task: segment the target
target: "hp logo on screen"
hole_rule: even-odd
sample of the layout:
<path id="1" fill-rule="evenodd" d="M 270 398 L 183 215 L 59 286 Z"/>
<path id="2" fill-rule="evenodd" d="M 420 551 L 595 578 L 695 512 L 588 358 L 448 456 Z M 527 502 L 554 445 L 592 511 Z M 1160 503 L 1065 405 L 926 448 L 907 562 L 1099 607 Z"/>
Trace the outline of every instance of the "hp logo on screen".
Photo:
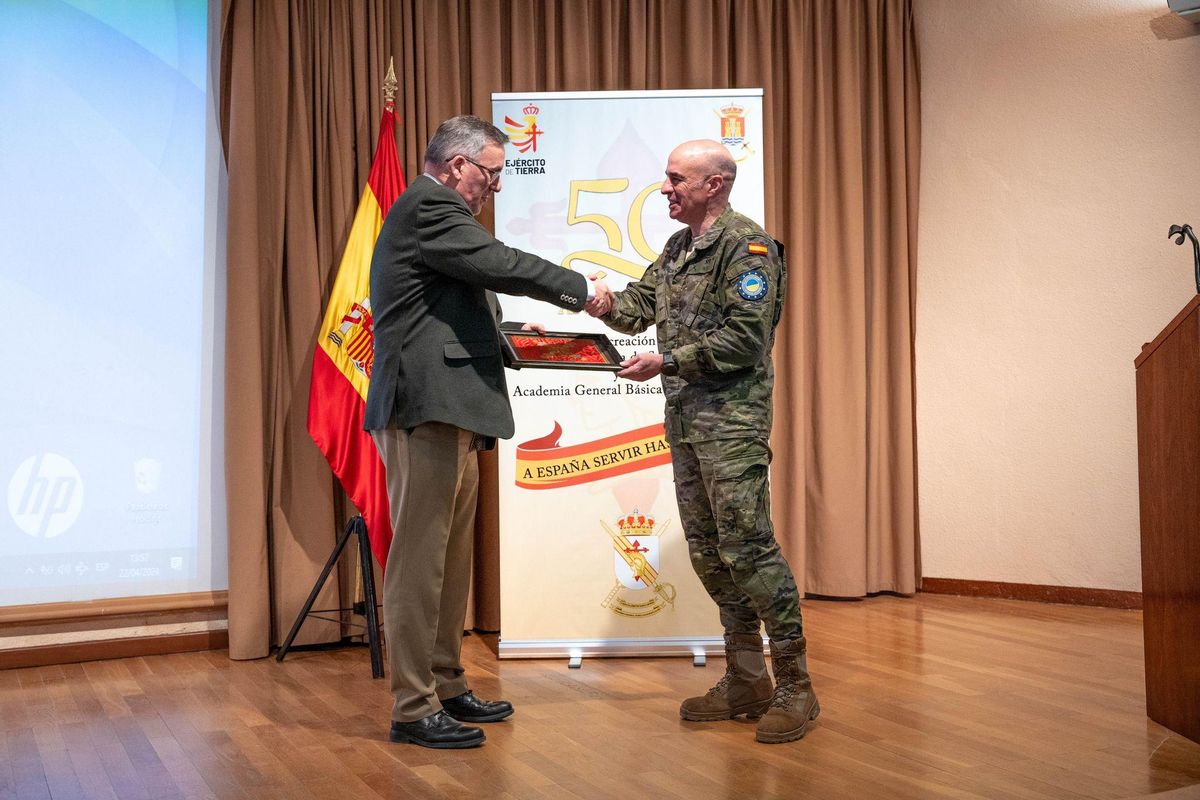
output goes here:
<path id="1" fill-rule="evenodd" d="M 22 463 L 13 474 L 8 487 L 8 508 L 13 519 L 19 528 L 29 535 L 38 538 L 53 538 L 65 532 L 76 522 L 82 507 L 84 490 L 81 477 L 73 463 L 65 457 L 50 452 L 31 457 Z"/>

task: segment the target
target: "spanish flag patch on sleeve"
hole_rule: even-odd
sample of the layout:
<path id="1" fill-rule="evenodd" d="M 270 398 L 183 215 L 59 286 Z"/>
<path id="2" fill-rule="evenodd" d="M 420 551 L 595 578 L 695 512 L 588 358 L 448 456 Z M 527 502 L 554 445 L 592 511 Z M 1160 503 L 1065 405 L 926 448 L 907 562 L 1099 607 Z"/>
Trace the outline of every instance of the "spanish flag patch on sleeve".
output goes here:
<path id="1" fill-rule="evenodd" d="M 768 255 L 768 249 L 766 245 L 757 243 L 749 243 L 747 246 L 748 252 L 752 254 L 764 255 Z"/>

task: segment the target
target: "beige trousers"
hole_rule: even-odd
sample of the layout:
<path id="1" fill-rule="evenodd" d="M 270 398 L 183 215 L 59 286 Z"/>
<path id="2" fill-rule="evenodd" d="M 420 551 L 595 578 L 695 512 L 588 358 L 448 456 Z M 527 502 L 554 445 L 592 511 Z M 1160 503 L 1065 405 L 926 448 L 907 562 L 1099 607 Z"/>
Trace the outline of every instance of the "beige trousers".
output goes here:
<path id="1" fill-rule="evenodd" d="M 393 700 L 392 720 L 402 722 L 417 721 L 442 709 L 440 700 L 464 693 L 469 688 L 459 659 L 472 565 L 473 535 L 478 492 L 478 464 L 476 452 L 471 448 L 472 433 L 448 424 L 433 422 L 417 426 L 412 431 L 390 430 L 371 431 L 385 467 L 391 520 L 394 531 L 383 582 L 383 618 Z"/>

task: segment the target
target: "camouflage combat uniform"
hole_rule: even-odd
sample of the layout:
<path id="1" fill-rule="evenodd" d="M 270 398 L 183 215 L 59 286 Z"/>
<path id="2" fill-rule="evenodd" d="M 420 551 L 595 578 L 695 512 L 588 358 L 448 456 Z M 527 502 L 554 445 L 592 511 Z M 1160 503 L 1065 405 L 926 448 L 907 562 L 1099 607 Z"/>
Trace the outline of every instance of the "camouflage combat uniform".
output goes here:
<path id="1" fill-rule="evenodd" d="M 641 279 L 616 294 L 612 311 L 601 319 L 612 328 L 628 334 L 638 334 L 654 323 L 661 352 L 670 352 L 680 368 L 677 377 L 661 376 L 666 399 L 666 433 L 671 450 L 679 511 L 694 568 L 719 610 L 726 634 L 758 634 L 760 618 L 773 641 L 803 640 L 797 585 L 773 535 L 768 485 L 769 437 L 772 421 L 773 369 L 770 354 L 787 284 L 783 249 L 755 223 L 728 207 L 695 243 L 688 227 L 675 234 Z"/>

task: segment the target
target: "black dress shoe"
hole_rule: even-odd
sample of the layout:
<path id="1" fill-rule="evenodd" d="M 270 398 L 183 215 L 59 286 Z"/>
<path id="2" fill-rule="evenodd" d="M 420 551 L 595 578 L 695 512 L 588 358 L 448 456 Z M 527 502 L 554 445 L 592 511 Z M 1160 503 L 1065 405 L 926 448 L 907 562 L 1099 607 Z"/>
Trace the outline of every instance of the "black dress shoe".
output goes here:
<path id="1" fill-rule="evenodd" d="M 392 722 L 389 736 L 392 742 L 417 744 L 428 748 L 455 749 L 476 747 L 485 743 L 485 736 L 482 730 L 476 727 L 466 726 L 441 710 L 423 719 L 411 722 Z"/>
<path id="2" fill-rule="evenodd" d="M 450 698 L 441 700 L 444 711 L 458 721 L 473 723 L 482 723 L 498 721 L 510 716 L 513 712 L 513 705 L 505 700 L 491 701 L 483 700 L 475 696 L 472 691 L 468 691 L 463 694 Z"/>

